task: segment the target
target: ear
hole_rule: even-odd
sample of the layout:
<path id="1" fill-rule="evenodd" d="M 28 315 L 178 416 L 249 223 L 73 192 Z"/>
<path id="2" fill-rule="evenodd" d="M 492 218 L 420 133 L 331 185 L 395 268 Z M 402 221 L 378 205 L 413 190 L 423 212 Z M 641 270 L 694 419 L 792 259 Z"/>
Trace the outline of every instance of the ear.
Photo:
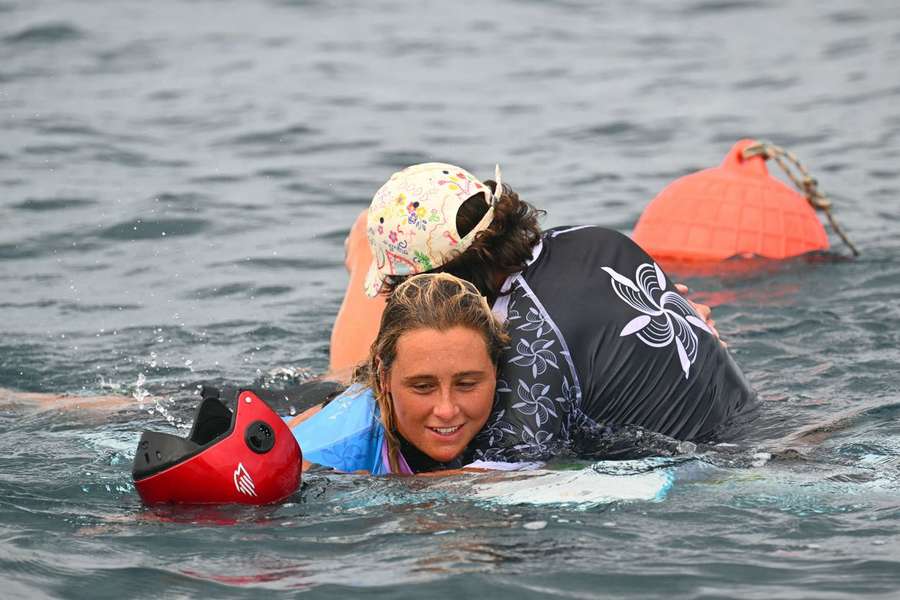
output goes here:
<path id="1" fill-rule="evenodd" d="M 390 394 L 390 387 L 388 375 L 383 368 L 383 364 L 380 357 L 375 357 L 375 372 L 379 382 L 381 389 L 384 394 Z"/>

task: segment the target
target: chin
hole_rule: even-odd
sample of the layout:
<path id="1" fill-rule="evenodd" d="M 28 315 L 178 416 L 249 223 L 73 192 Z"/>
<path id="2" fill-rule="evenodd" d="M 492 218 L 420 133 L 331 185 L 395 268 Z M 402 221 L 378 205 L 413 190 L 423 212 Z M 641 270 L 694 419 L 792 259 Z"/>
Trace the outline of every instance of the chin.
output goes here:
<path id="1" fill-rule="evenodd" d="M 429 457 L 436 461 L 444 463 L 452 461 L 462 453 L 465 447 L 453 450 L 443 449 L 427 453 Z"/>

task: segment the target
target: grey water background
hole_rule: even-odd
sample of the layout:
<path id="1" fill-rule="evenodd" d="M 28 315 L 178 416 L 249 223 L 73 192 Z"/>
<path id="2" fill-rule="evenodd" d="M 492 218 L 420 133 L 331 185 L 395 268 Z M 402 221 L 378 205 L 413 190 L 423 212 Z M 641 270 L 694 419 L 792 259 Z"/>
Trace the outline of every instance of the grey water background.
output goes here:
<path id="1" fill-rule="evenodd" d="M 900 598 L 900 385 L 897 377 L 900 305 L 900 9 L 895 2 L 571 1 L 524 2 L 106 1 L 0 0 L 0 389 L 78 395 L 121 394 L 135 399 L 115 412 L 44 409 L 17 403 L 0 405 L 0 597 L 69 598 L 321 596 L 424 597 Z M 274 509 L 160 513 L 143 510 L 130 483 L 130 459 L 141 428 L 184 432 L 196 380 L 279 380 L 278 367 L 304 376 L 326 370 L 329 333 L 346 284 L 342 243 L 352 221 L 391 172 L 417 161 L 457 162 L 486 179 L 499 161 L 506 179 L 527 200 L 549 211 L 544 225 L 595 223 L 629 231 L 648 200 L 677 176 L 717 163 L 742 136 L 770 140 L 798 153 L 836 203 L 835 213 L 864 254 L 857 260 L 797 260 L 740 273 L 681 275 L 714 310 L 719 330 L 764 400 L 764 413 L 748 447 L 776 454 L 766 465 L 693 462 L 663 502 L 576 507 L 506 507 L 419 495 L 426 484 L 313 474 L 292 502 Z M 794 431 L 825 421 L 839 422 L 814 440 L 792 438 Z"/>

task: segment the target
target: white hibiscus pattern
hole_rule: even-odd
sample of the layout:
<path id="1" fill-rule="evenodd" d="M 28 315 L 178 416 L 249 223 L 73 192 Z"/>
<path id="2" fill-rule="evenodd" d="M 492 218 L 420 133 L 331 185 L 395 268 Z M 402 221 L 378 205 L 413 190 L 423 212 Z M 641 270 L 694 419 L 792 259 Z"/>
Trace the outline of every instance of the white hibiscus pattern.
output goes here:
<path id="1" fill-rule="evenodd" d="M 516 348 L 517 355 L 511 359 L 511 362 L 519 366 L 531 367 L 533 377 L 537 377 L 544 374 L 550 365 L 555 369 L 559 368 L 558 362 L 554 353 L 550 348 L 555 344 L 555 340 L 538 339 L 530 343 L 523 339 L 518 342 Z"/>
<path id="2" fill-rule="evenodd" d="M 620 274 L 610 267 L 603 267 L 603 271 L 610 275 L 612 288 L 618 297 L 627 304 L 643 314 L 629 321 L 620 332 L 620 337 L 633 335 L 651 347 L 662 348 L 674 343 L 680 363 L 686 379 L 689 378 L 690 368 L 696 359 L 699 346 L 698 338 L 691 326 L 698 328 L 712 336 L 712 333 L 687 300 L 675 291 L 667 291 L 667 284 L 665 276 L 657 264 L 643 263 L 636 269 L 634 281 Z"/>
<path id="3" fill-rule="evenodd" d="M 523 414 L 535 417 L 536 425 L 540 427 L 549 421 L 550 416 L 557 417 L 558 415 L 555 409 L 554 402 L 548 395 L 550 391 L 550 386 L 542 383 L 536 383 L 529 387 L 524 381 L 520 380 L 517 387 L 517 395 L 520 401 L 512 405 L 512 408 L 516 409 Z"/>

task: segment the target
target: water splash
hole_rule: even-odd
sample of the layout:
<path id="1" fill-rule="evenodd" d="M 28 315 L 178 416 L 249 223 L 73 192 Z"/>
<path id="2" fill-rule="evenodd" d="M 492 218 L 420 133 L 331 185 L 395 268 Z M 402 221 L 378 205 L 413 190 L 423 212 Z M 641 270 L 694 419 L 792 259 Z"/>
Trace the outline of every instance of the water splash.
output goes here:
<path id="1" fill-rule="evenodd" d="M 142 372 L 139 373 L 132 393 L 132 397 L 137 400 L 139 409 L 146 412 L 151 415 L 159 414 L 168 423 L 175 428 L 181 430 L 190 429 L 190 424 L 171 413 L 170 408 L 175 402 L 175 398 L 169 396 L 165 397 L 152 395 L 145 387 L 146 381 L 146 375 Z M 147 408 L 147 403 L 152 401 L 152 405 Z"/>
<path id="2" fill-rule="evenodd" d="M 317 375 L 312 369 L 305 367 L 276 367 L 263 372 L 257 368 L 255 383 L 256 386 L 267 388 L 281 388 L 281 387 L 298 385 L 307 381 L 314 379 Z"/>
<path id="3" fill-rule="evenodd" d="M 152 395 L 144 388 L 146 381 L 146 377 L 144 373 L 140 372 L 134 385 L 134 390 L 132 395 L 138 403 L 141 410 L 144 410 L 144 401 Z"/>

